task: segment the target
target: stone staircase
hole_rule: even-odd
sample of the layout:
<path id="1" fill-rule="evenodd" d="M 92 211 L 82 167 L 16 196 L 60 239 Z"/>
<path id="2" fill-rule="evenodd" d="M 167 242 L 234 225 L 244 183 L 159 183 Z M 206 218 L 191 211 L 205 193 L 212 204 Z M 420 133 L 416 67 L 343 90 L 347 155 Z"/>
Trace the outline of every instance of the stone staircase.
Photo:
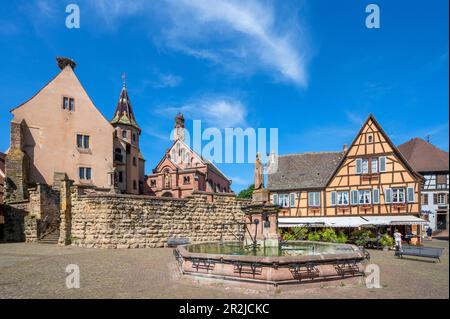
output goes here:
<path id="1" fill-rule="evenodd" d="M 38 240 L 38 243 L 43 244 L 58 244 L 60 234 L 59 229 L 55 229 L 54 231 L 50 233 L 45 235 L 45 236 Z"/>

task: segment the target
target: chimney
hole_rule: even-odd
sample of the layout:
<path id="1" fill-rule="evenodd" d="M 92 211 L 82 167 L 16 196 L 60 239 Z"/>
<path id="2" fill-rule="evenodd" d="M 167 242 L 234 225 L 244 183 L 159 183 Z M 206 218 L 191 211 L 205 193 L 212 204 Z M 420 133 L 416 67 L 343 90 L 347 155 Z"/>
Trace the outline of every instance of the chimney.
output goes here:
<path id="1" fill-rule="evenodd" d="M 58 67 L 62 70 L 68 65 L 74 70 L 76 66 L 76 62 L 71 59 L 66 57 L 57 57 L 56 59 Z"/>
<path id="2" fill-rule="evenodd" d="M 343 147 L 343 152 L 346 153 L 348 149 L 348 148 L 347 144 L 344 144 Z"/>

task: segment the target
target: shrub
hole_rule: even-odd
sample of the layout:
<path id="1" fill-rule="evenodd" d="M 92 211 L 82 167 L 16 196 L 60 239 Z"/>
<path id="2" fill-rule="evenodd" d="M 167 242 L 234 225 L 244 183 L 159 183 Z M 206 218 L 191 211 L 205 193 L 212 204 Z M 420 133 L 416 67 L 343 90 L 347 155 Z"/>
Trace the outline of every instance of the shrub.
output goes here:
<path id="1" fill-rule="evenodd" d="M 337 237 L 337 241 L 335 242 L 340 243 L 346 243 L 348 240 L 347 234 L 346 236 L 343 232 L 339 232 L 338 236 Z"/>
<path id="2" fill-rule="evenodd" d="M 390 236 L 386 234 L 379 239 L 379 244 L 383 247 L 390 247 L 394 246 L 394 239 Z"/>
<path id="3" fill-rule="evenodd" d="M 352 232 L 350 240 L 353 243 L 359 246 L 366 246 L 369 241 L 372 237 L 374 237 L 372 233 L 368 230 L 357 230 L 353 232 Z"/>
<path id="4" fill-rule="evenodd" d="M 308 241 L 320 241 L 321 239 L 320 233 L 316 231 L 314 232 L 310 232 L 308 235 Z"/>
<path id="5" fill-rule="evenodd" d="M 280 229 L 280 234 L 281 238 L 285 241 L 292 240 L 304 240 L 307 238 L 308 230 L 307 228 L 303 227 L 294 227 L 286 231 L 281 231 Z"/>
<path id="6" fill-rule="evenodd" d="M 295 240 L 303 240 L 307 238 L 308 230 L 306 227 L 295 227 L 291 229 L 294 236 Z"/>
<path id="7" fill-rule="evenodd" d="M 337 242 L 337 236 L 334 229 L 330 228 L 324 228 L 320 233 L 320 237 L 321 241 L 326 242 Z"/>

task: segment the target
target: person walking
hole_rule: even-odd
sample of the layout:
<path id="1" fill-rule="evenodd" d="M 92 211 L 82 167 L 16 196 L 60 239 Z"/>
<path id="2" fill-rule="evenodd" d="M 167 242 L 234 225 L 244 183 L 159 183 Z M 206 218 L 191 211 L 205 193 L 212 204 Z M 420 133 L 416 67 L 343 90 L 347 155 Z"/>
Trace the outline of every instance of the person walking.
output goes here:
<path id="1" fill-rule="evenodd" d="M 433 231 L 431 227 L 429 225 L 426 231 L 427 235 L 427 239 L 430 240 L 432 240 L 432 233 Z"/>
<path id="2" fill-rule="evenodd" d="M 394 235 L 396 250 L 402 251 L 402 234 L 397 230 L 399 229 L 395 229 Z"/>

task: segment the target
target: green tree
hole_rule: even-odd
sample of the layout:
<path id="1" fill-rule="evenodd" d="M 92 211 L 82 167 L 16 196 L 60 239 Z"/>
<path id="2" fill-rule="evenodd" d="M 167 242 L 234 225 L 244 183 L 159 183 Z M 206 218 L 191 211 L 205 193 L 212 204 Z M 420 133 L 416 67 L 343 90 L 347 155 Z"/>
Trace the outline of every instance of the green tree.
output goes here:
<path id="1" fill-rule="evenodd" d="M 254 190 L 254 186 L 253 184 L 248 187 L 248 188 L 241 191 L 239 193 L 237 197 L 240 198 L 247 199 L 251 199 Z"/>

